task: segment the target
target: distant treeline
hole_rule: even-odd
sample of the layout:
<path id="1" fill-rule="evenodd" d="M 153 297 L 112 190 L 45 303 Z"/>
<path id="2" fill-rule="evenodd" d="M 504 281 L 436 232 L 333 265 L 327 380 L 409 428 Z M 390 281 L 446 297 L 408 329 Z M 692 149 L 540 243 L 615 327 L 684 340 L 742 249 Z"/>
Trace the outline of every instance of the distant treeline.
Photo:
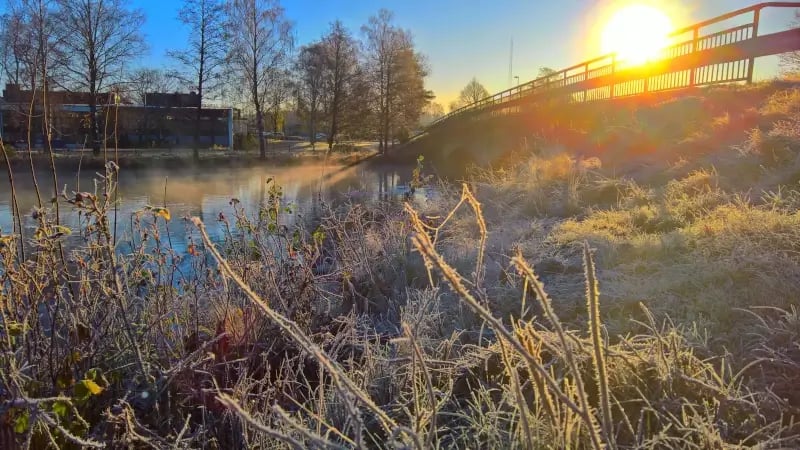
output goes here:
<path id="1" fill-rule="evenodd" d="M 185 0 L 177 11 L 178 21 L 190 31 L 186 42 L 179 42 L 166 54 L 173 63 L 164 68 L 136 67 L 148 46 L 142 30 L 146 15 L 123 0 L 10 0 L 5 14 L 0 17 L 0 69 L 5 82 L 39 94 L 32 96 L 31 115 L 40 118 L 30 135 L 53 140 L 54 127 L 47 118 L 54 106 L 48 99 L 48 91 L 87 92 L 89 110 L 85 118 L 89 144 L 98 154 L 106 131 L 102 114 L 104 101 L 144 104 L 148 93 L 190 90 L 198 95 L 201 105 L 221 102 L 241 108 L 252 119 L 259 136 L 261 156 L 265 154 L 265 130 L 281 131 L 287 111 L 294 111 L 311 139 L 334 143 L 341 135 L 379 140 L 381 151 L 396 141 L 404 141 L 418 125 L 423 111 L 428 109 L 434 94 L 423 85 L 428 72 L 424 56 L 415 50 L 412 34 L 394 24 L 392 12 L 382 9 L 355 33 L 336 20 L 319 40 L 302 45 L 295 41 L 294 26 L 277 0 Z M 194 142 L 199 142 L 201 114 L 198 105 Z"/>

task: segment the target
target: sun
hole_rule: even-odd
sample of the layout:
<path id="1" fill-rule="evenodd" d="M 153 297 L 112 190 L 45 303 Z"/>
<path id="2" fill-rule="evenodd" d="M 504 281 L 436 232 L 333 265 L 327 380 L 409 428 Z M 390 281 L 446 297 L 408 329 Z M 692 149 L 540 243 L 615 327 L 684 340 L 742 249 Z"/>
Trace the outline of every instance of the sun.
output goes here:
<path id="1" fill-rule="evenodd" d="M 641 64 L 657 56 L 660 50 L 667 46 L 669 42 L 668 36 L 673 29 L 669 16 L 657 8 L 652 6 L 641 4 L 632 4 L 618 9 L 610 18 L 603 29 L 601 37 L 601 46 L 604 53 L 616 53 L 618 59 L 633 64 Z"/>

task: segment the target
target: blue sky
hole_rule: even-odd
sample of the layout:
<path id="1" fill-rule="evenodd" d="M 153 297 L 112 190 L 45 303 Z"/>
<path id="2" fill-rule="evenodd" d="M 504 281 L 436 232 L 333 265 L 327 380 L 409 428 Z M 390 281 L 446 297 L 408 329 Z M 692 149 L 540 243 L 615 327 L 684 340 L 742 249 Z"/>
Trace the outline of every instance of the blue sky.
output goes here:
<path id="1" fill-rule="evenodd" d="M 303 44 L 316 39 L 327 29 L 330 22 L 339 19 L 358 36 L 360 26 L 382 7 L 394 11 L 396 24 L 411 31 L 419 51 L 426 55 L 431 69 L 428 86 L 445 106 L 474 75 L 491 93 L 509 88 L 509 64 L 510 40 L 514 40 L 513 74 L 523 81 L 534 78 L 539 67 L 562 68 L 599 55 L 598 37 L 602 23 L 610 11 L 623 4 L 637 2 L 657 5 L 668 12 L 676 26 L 686 25 L 754 4 L 757 0 L 437 0 L 283 0 L 287 15 L 295 24 L 298 43 Z M 167 49 L 180 46 L 188 33 L 175 19 L 180 0 L 131 0 L 131 5 L 143 9 L 148 19 L 144 29 L 151 51 L 139 64 L 149 66 L 158 66 L 170 62 L 163 56 Z M 784 26 L 791 20 L 791 11 L 785 10 L 765 13 L 762 30 Z M 770 75 L 775 67 L 774 59 L 758 65 L 762 77 Z"/>
<path id="2" fill-rule="evenodd" d="M 287 15 L 295 24 L 297 40 L 301 44 L 317 39 L 333 20 L 339 19 L 358 35 L 360 26 L 381 7 L 393 10 L 398 25 L 411 31 L 419 50 L 427 56 L 431 72 L 427 85 L 445 106 L 474 75 L 492 92 L 509 88 L 510 41 L 514 41 L 513 73 L 522 81 L 534 78 L 539 67 L 546 66 L 558 69 L 598 55 L 600 51 L 597 39 L 605 16 L 619 5 L 632 2 L 623 0 L 315 0 L 283 0 Z M 180 1 L 137 0 L 131 3 L 145 10 L 148 19 L 145 30 L 150 46 L 150 55 L 141 62 L 146 65 L 165 64 L 164 52 L 172 46 L 179 46 L 188 32 L 174 21 Z M 677 26 L 686 25 L 756 3 L 752 0 L 639 0 L 666 9 Z M 791 12 L 784 10 L 765 14 L 763 28 L 782 26 L 790 20 Z M 762 76 L 767 76 L 774 68 L 774 60 L 760 64 Z"/>

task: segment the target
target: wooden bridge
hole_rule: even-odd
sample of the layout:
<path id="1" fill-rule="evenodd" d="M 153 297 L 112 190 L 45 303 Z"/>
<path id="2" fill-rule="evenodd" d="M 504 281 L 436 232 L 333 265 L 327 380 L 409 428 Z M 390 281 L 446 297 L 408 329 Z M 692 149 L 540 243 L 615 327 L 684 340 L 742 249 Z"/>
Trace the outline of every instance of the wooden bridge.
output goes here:
<path id="1" fill-rule="evenodd" d="M 766 2 L 741 9 L 674 31 L 669 37 L 674 44 L 662 50 L 659 55 L 646 64 L 630 65 L 611 54 L 592 59 L 498 93 L 453 111 L 429 125 L 424 132 L 429 132 L 445 124 L 484 113 L 515 113 L 524 105 L 557 98 L 570 102 L 586 102 L 641 95 L 656 92 L 735 82 L 752 82 L 755 58 L 800 50 L 800 27 L 768 34 L 759 34 L 759 23 L 762 11 L 768 8 L 776 8 L 787 11 L 786 19 L 789 23 L 791 8 L 800 8 L 800 2 Z M 739 19 L 746 23 L 717 31 L 708 31 L 721 23 Z"/>

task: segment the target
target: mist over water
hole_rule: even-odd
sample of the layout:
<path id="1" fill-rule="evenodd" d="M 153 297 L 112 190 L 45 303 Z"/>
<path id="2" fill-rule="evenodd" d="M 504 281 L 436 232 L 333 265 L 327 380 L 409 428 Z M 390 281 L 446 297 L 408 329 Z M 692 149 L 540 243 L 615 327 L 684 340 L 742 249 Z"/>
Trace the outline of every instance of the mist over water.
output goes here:
<path id="1" fill-rule="evenodd" d="M 234 211 L 231 200 L 236 198 L 249 216 L 257 215 L 261 204 L 269 198 L 270 180 L 274 180 L 283 191 L 282 206 L 290 206 L 293 212 L 282 214 L 281 224 L 292 227 L 299 220 L 310 220 L 324 214 L 326 206 L 333 206 L 348 202 L 368 202 L 398 198 L 404 195 L 412 167 L 379 167 L 363 165 L 344 167 L 312 165 L 246 168 L 194 168 L 177 171 L 155 170 L 122 170 L 119 175 L 119 203 L 116 214 L 116 232 L 120 251 L 125 252 L 126 243 L 130 238 L 134 216 L 149 205 L 168 208 L 172 217 L 165 234 L 163 219 L 159 219 L 163 242 L 169 240 L 174 250 L 180 253 L 186 250 L 188 237 L 196 232 L 184 218 L 198 216 L 204 221 L 212 239 L 221 239 L 224 225 L 219 221 L 220 213 L 232 220 Z M 15 173 L 15 185 L 26 237 L 30 237 L 36 228 L 36 221 L 30 215 L 37 202 L 32 175 L 28 173 Z M 98 173 L 58 173 L 59 192 L 65 187 L 68 194 L 74 191 L 93 192 L 96 178 L 100 184 Z M 6 181 L 0 187 L 0 232 L 5 234 L 13 231 L 11 189 Z M 36 176 L 44 205 L 52 210 L 53 184 L 51 175 L 45 171 L 37 171 Z M 87 223 L 68 203 L 61 201 L 61 223 L 75 231 Z M 67 247 L 78 246 L 83 238 L 75 233 L 67 238 Z M 140 217 L 152 224 L 153 213 L 145 213 Z M 113 211 L 109 218 L 113 227 Z"/>

